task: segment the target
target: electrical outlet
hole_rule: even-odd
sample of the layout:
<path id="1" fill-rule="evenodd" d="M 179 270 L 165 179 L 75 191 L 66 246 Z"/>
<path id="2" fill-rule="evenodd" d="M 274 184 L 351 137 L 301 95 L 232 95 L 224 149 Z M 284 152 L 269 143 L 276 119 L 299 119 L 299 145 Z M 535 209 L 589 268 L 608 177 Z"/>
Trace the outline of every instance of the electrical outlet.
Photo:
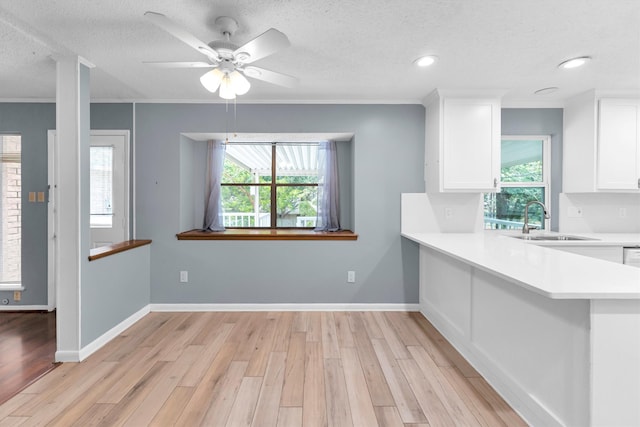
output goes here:
<path id="1" fill-rule="evenodd" d="M 581 207 L 577 207 L 571 206 L 569 208 L 568 206 L 568 211 L 567 216 L 570 218 L 582 218 L 583 212 Z"/>
<path id="2" fill-rule="evenodd" d="M 180 283 L 188 283 L 188 271 L 180 271 Z"/>
<path id="3" fill-rule="evenodd" d="M 348 271 L 347 278 L 347 282 L 350 283 L 355 283 L 355 271 Z"/>
<path id="4" fill-rule="evenodd" d="M 445 214 L 445 218 L 449 219 L 453 218 L 453 209 L 449 207 L 448 207 L 444 209 Z"/>
<path id="5" fill-rule="evenodd" d="M 622 218 L 626 218 L 627 214 L 627 209 L 623 207 L 619 208 L 619 217 Z"/>
<path id="6" fill-rule="evenodd" d="M 13 298 L 15 302 L 21 301 L 21 291 L 14 291 L 14 293 Z"/>

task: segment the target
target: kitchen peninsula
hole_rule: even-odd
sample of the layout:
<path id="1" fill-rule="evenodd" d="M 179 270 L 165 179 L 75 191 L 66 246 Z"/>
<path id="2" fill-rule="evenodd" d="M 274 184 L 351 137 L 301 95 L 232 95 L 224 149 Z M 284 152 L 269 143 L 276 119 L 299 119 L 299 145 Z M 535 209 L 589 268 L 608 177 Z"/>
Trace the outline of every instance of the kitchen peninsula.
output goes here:
<path id="1" fill-rule="evenodd" d="M 592 425 L 640 425 L 640 316 L 640 269 L 539 246 L 498 232 L 450 233 L 425 233 L 403 231 L 402 236 L 420 244 L 420 310 L 531 425 Z M 609 240 L 592 240 L 581 244 L 618 244 Z M 626 245 L 638 235 L 619 237 Z"/>

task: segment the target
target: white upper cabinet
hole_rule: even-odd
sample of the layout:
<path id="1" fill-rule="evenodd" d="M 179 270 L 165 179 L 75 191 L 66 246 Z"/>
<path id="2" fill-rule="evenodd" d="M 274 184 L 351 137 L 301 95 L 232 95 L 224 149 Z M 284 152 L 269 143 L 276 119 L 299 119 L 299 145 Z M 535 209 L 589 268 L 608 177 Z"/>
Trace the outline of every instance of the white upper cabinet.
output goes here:
<path id="1" fill-rule="evenodd" d="M 601 99 L 599 103 L 597 173 L 597 187 L 601 190 L 640 190 L 640 141 L 639 137 L 640 115 L 640 101 L 631 99 Z"/>
<path id="2" fill-rule="evenodd" d="M 425 177 L 427 192 L 492 192 L 499 191 L 500 140 L 500 97 L 475 96 L 455 94 L 444 91 L 435 91 L 425 99 L 426 116 Z"/>
<path id="3" fill-rule="evenodd" d="M 564 112 L 563 167 L 563 193 L 589 192 L 640 192 L 640 98 L 622 98 L 605 97 L 593 90 L 569 100 L 565 105 Z"/>

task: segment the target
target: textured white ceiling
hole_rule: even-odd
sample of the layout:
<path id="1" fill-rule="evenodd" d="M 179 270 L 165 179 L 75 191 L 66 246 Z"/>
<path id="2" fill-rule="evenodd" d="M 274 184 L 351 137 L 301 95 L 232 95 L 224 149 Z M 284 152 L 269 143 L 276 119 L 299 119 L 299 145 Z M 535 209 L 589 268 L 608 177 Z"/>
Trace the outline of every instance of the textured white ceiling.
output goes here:
<path id="1" fill-rule="evenodd" d="M 159 69 L 144 65 L 142 61 L 201 61 L 204 57 L 149 22 L 143 15 L 147 10 L 163 13 L 205 42 L 220 38 L 212 24 L 217 16 L 233 16 L 241 25 L 233 40 L 240 45 L 272 27 L 286 33 L 293 46 L 260 61 L 255 65 L 297 76 L 302 83 L 292 90 L 253 80 L 251 90 L 237 102 L 310 101 L 397 102 L 418 101 L 434 89 L 500 89 L 508 101 L 553 102 L 592 88 L 607 90 L 640 90 L 640 0 L 294 0 L 127 0 L 109 1 L 87 0 L 0 0 L 0 99 L 55 98 L 55 64 L 51 56 L 76 53 L 96 65 L 91 74 L 92 99 L 221 101 L 219 97 L 206 91 L 198 82 L 203 69 Z M 562 60 L 579 55 L 592 55 L 593 61 L 583 69 L 561 70 L 556 67 Z M 417 69 L 411 62 L 422 54 L 436 54 L 440 60 L 431 69 Z M 533 96 L 534 90 L 555 85 L 561 89 L 552 95 Z"/>

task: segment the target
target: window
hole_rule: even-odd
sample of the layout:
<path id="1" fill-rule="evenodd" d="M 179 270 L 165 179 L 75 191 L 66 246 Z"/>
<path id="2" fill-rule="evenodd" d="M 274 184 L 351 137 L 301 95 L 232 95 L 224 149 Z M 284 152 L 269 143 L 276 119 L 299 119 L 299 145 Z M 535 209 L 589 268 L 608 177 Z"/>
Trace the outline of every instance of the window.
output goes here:
<path id="1" fill-rule="evenodd" d="M 113 184 L 113 147 L 109 146 L 90 146 L 90 226 L 93 228 L 108 227 L 112 227 Z"/>
<path id="2" fill-rule="evenodd" d="M 224 226 L 228 228 L 312 228 L 316 226 L 318 181 L 318 171 L 317 167 L 318 143 L 239 143 L 231 142 L 227 144 L 222 183 L 222 202 L 224 214 Z"/>
<path id="3" fill-rule="evenodd" d="M 503 136 L 501 142 L 501 193 L 486 193 L 484 197 L 484 221 L 486 229 L 521 229 L 524 223 L 524 208 L 529 201 L 536 200 L 545 204 L 549 209 L 549 170 L 550 136 Z M 548 220 L 544 221 L 542 211 L 539 205 L 532 205 L 529 211 L 529 224 L 538 226 L 542 229 L 548 229 Z"/>
<path id="4" fill-rule="evenodd" d="M 89 202 L 91 246 L 93 248 L 110 245 L 128 240 L 129 216 L 128 149 L 129 132 L 120 130 L 92 130 L 89 150 L 90 196 L 90 204 Z"/>
<path id="5" fill-rule="evenodd" d="M 21 152 L 21 137 L 17 135 L 0 135 L 0 214 L 2 221 L 2 227 L 0 231 L 0 286 L 21 284 Z"/>

